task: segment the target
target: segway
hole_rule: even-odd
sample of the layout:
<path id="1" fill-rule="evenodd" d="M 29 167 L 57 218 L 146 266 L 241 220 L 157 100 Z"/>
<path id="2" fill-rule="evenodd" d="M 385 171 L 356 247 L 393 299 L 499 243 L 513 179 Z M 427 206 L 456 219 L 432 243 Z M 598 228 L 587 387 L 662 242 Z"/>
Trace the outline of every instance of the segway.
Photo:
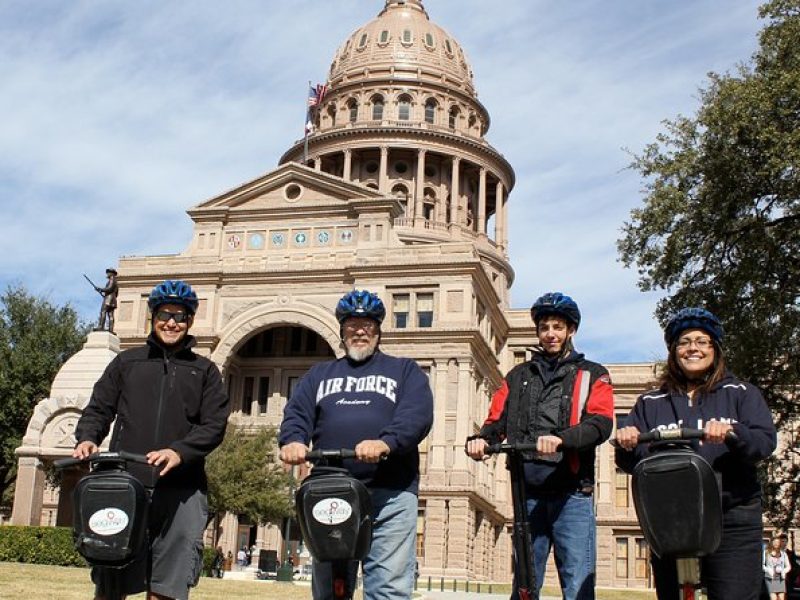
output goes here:
<path id="1" fill-rule="evenodd" d="M 90 464 L 90 472 L 79 480 L 73 492 L 73 539 L 76 550 L 93 567 L 98 567 L 100 589 L 108 600 L 117 600 L 124 597 L 116 570 L 126 566 L 143 555 L 147 547 L 147 520 L 149 496 L 143 484 L 127 471 L 127 462 L 147 463 L 146 456 L 122 452 L 97 452 L 83 459 L 69 458 L 54 461 L 55 468 L 60 470 L 83 463 Z"/>
<path id="2" fill-rule="evenodd" d="M 709 463 L 692 449 L 690 441 L 704 439 L 703 429 L 680 428 L 654 431 L 638 434 L 638 444 L 653 442 L 650 447 L 651 454 L 637 463 L 632 474 L 632 492 L 635 510 L 646 541 L 655 555 L 660 558 L 671 558 L 676 560 L 678 582 L 681 600 L 694 600 L 701 585 L 700 559 L 716 551 L 722 539 L 722 510 L 721 491 L 715 472 Z M 731 431 L 727 437 L 736 438 Z"/>
<path id="3" fill-rule="evenodd" d="M 484 451 L 488 456 L 501 453 L 508 455 L 507 463 L 510 472 L 513 513 L 514 517 L 512 533 L 512 543 L 514 555 L 515 577 L 519 600 L 532 600 L 537 588 L 535 571 L 532 561 L 532 539 L 530 525 L 528 518 L 525 487 L 523 452 L 534 452 L 538 449 L 536 442 L 499 443 L 488 445 Z"/>
<path id="4" fill-rule="evenodd" d="M 351 600 L 354 591 L 349 574 L 354 562 L 363 560 L 370 551 L 372 534 L 372 501 L 365 485 L 351 476 L 346 469 L 329 465 L 347 458 L 355 458 L 355 451 L 343 449 L 339 450 L 312 450 L 306 454 L 306 460 L 316 465 L 300 486 L 295 497 L 296 511 L 304 542 L 314 560 L 331 563 L 333 596 L 337 600 Z"/>

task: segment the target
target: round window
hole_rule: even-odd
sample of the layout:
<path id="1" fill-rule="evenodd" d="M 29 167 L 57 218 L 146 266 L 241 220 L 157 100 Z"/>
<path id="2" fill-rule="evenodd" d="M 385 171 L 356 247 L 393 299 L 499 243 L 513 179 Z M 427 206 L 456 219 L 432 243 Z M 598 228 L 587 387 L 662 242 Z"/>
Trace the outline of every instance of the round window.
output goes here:
<path id="1" fill-rule="evenodd" d="M 397 161 L 399 162 L 395 163 L 394 168 L 395 172 L 399 173 L 400 174 L 406 173 L 408 171 L 408 167 L 407 163 L 401 161 Z"/>
<path id="2" fill-rule="evenodd" d="M 301 197 L 303 190 L 301 186 L 295 183 L 289 183 L 284 189 L 284 196 L 287 201 L 296 201 Z"/>
<path id="3" fill-rule="evenodd" d="M 424 171 L 426 176 L 428 177 L 432 177 L 436 176 L 437 172 L 436 168 L 435 167 L 430 165 L 426 165 Z"/>
<path id="4" fill-rule="evenodd" d="M 365 164 L 365 169 L 367 173 L 373 173 L 377 172 L 378 168 L 378 163 L 374 161 L 370 161 Z"/>

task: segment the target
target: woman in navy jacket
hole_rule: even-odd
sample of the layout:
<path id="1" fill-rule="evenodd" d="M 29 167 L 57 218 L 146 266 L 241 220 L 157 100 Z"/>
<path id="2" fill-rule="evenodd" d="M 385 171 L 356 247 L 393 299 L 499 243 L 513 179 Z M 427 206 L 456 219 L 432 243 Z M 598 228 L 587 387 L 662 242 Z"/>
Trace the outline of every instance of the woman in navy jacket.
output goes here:
<path id="1" fill-rule="evenodd" d="M 665 328 L 665 339 L 669 353 L 665 370 L 659 381 L 659 388 L 641 395 L 617 434 L 616 464 L 628 473 L 648 452 L 647 444 L 637 446 L 637 434 L 651 430 L 685 427 L 703 429 L 706 437 L 694 449 L 711 464 L 721 483 L 723 507 L 723 536 L 718 550 L 702 560 L 702 575 L 710 600 L 758 600 L 761 583 L 762 532 L 761 491 L 756 465 L 776 448 L 776 432 L 771 414 L 759 390 L 751 384 L 741 381 L 726 369 L 721 343 L 723 332 L 720 322 L 712 313 L 700 308 L 685 308 L 672 317 Z M 678 589 L 675 560 L 651 558 L 658 599 L 677 599 Z M 730 430 L 737 434 L 734 440 L 724 439 Z"/>

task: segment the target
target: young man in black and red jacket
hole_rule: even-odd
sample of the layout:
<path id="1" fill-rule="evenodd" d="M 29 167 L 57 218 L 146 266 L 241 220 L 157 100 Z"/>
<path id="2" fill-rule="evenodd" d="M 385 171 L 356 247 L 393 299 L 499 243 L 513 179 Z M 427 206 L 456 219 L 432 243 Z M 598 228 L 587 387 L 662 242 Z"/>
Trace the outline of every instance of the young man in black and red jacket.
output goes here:
<path id="1" fill-rule="evenodd" d="M 487 445 L 501 441 L 536 443 L 537 451 L 523 454 L 527 514 L 531 532 L 533 560 L 537 586 L 535 597 L 539 594 L 550 549 L 554 548 L 564 600 L 595 599 L 596 526 L 593 503 L 595 448 L 609 438 L 613 424 L 613 391 L 608 372 L 602 365 L 587 360 L 574 349 L 572 341 L 582 318 L 577 305 L 569 296 L 556 292 L 546 294 L 535 302 L 531 310 L 539 342 L 532 359 L 511 369 L 492 399 L 489 414 L 478 435 L 467 441 L 467 453 L 476 460 L 484 458 Z M 516 584 L 511 600 L 519 598 Z"/>

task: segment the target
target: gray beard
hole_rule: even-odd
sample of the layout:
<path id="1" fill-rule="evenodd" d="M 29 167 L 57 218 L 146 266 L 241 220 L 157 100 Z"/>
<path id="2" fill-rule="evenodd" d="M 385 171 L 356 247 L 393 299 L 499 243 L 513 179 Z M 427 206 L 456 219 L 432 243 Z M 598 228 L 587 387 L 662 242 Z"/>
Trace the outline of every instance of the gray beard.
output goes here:
<path id="1" fill-rule="evenodd" d="M 357 349 L 352 347 L 346 347 L 348 357 L 352 360 L 356 362 L 361 362 L 367 359 L 375 353 L 378 344 L 361 349 Z"/>

